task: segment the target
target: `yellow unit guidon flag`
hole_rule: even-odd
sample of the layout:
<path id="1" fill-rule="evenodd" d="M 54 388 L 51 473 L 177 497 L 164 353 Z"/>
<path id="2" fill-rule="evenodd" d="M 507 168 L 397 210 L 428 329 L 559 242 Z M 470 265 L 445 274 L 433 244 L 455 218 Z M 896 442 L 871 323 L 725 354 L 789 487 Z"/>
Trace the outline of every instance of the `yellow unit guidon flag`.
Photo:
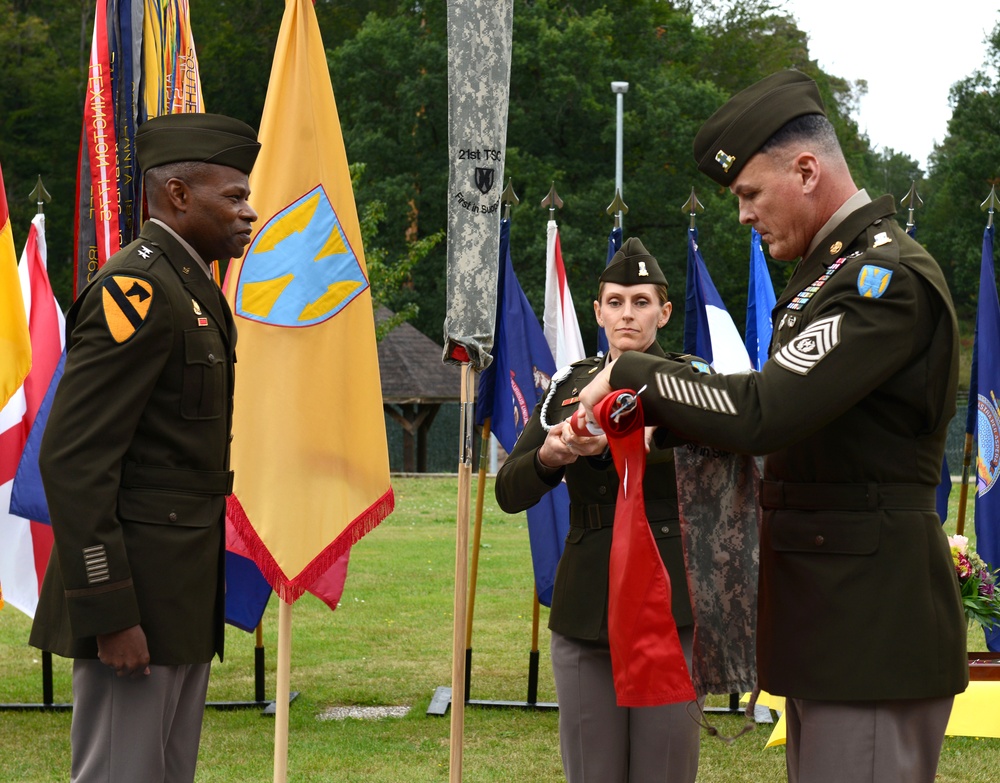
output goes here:
<path id="1" fill-rule="evenodd" d="M 291 603 L 307 590 L 322 597 L 323 578 L 352 545 L 390 513 L 393 507 L 371 296 L 347 159 L 325 53 L 311 0 L 287 0 L 277 44 L 259 135 L 262 148 L 250 178 L 251 203 L 260 216 L 246 256 L 230 264 L 224 289 L 237 320 L 239 336 L 232 451 L 235 486 L 228 513 L 246 548 L 281 599 Z"/>

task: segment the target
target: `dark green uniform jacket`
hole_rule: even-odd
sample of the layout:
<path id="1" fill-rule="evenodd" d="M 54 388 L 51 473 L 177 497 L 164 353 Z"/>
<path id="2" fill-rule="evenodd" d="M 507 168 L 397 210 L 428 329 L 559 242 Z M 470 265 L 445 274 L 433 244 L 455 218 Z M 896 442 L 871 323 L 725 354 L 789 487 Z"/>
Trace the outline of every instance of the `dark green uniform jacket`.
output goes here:
<path id="1" fill-rule="evenodd" d="M 592 640 L 606 636 L 609 568 L 615 506 L 620 482 L 611 457 L 582 457 L 562 469 L 544 477 L 535 457 L 547 434 L 539 421 L 542 402 L 536 408 L 512 451 L 498 473 L 495 486 L 498 503 L 505 512 L 516 513 L 533 505 L 565 477 L 571 505 L 571 525 L 556 575 L 548 628 L 569 637 Z M 671 581 L 673 615 L 678 626 L 689 626 L 693 622 L 684 564 L 672 448 L 658 448 L 655 444 L 648 456 L 643 487 L 647 516 Z M 546 410 L 546 421 L 551 425 L 569 418 L 578 408 L 578 394 L 604 365 L 601 358 L 593 357 L 571 364 L 571 376 L 560 383 Z M 663 358 L 663 352 L 655 342 L 646 355 Z"/>
<path id="2" fill-rule="evenodd" d="M 757 657 L 760 686 L 771 693 L 800 698 L 837 701 L 944 697 L 966 688 L 965 622 L 947 542 L 935 510 L 934 489 L 939 482 L 947 426 L 954 413 L 957 376 L 957 324 L 950 295 L 938 264 L 893 221 L 892 197 L 884 197 L 849 214 L 796 269 L 773 311 L 774 332 L 769 359 L 760 373 L 703 376 L 686 366 L 638 354 L 626 354 L 613 366 L 612 385 L 619 389 L 651 385 L 643 396 L 646 421 L 667 425 L 685 438 L 731 450 L 765 455 Z"/>
<path id="3" fill-rule="evenodd" d="M 139 239 L 112 257 L 73 305 L 67 316 L 67 361 L 42 442 L 40 463 L 55 539 L 30 638 L 30 644 L 66 657 L 96 658 L 96 636 L 140 624 L 145 633 L 153 665 L 204 663 L 224 651 L 224 502 L 232 480 L 228 471 L 235 333 L 230 311 L 215 283 L 171 234 L 155 223 L 145 223 Z"/>

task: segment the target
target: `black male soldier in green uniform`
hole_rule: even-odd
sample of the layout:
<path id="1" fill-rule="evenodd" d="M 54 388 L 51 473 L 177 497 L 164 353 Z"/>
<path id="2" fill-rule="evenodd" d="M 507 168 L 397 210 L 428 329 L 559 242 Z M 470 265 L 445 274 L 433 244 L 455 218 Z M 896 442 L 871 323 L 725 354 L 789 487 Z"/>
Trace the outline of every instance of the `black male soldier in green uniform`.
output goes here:
<path id="1" fill-rule="evenodd" d="M 637 353 L 624 354 L 580 393 L 586 413 L 612 389 L 650 387 L 642 394 L 646 421 L 667 426 L 681 436 L 723 449 L 764 455 L 757 660 L 761 688 L 786 697 L 788 779 L 794 783 L 932 783 L 954 696 L 966 688 L 965 622 L 947 542 L 934 507 L 947 427 L 954 413 L 957 376 L 957 324 L 950 295 L 938 264 L 892 220 L 895 210 L 891 195 L 873 201 L 853 181 L 813 80 L 793 70 L 772 75 L 735 95 L 702 126 L 693 145 L 699 168 L 738 197 L 741 223 L 755 226 L 775 259 L 799 262 L 772 313 L 774 328 L 769 360 L 758 374 L 703 375 L 684 365 Z"/>
<path id="2" fill-rule="evenodd" d="M 72 783 L 176 783 L 193 781 L 211 658 L 223 654 L 225 505 L 232 483 L 229 462 L 235 331 L 229 308 L 207 265 L 242 255 L 257 216 L 248 203 L 248 178 L 259 149 L 255 132 L 243 122 L 219 115 L 177 114 L 150 119 L 139 127 L 136 143 L 150 213 L 138 239 L 113 256 L 76 300 L 67 317 L 67 360 L 41 446 L 40 463 L 55 539 L 30 638 L 31 645 L 74 659 L 72 735 Z"/>

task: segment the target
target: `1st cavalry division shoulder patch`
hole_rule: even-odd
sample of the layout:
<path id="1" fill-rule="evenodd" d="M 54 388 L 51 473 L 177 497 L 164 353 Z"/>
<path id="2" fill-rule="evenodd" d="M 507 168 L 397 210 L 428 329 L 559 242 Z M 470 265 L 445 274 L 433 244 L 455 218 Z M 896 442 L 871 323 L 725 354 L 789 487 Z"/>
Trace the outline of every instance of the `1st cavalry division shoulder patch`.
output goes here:
<path id="1" fill-rule="evenodd" d="M 120 344 L 128 340 L 141 328 L 149 311 L 153 296 L 153 285 L 145 279 L 122 275 L 113 275 L 105 279 L 102 284 L 102 305 L 109 332 L 115 341 Z"/>
<path id="2" fill-rule="evenodd" d="M 805 375 L 837 346 L 840 338 L 840 327 L 843 314 L 838 314 L 814 321 L 802 332 L 785 345 L 772 357 L 778 364 L 786 369 L 801 375 Z"/>

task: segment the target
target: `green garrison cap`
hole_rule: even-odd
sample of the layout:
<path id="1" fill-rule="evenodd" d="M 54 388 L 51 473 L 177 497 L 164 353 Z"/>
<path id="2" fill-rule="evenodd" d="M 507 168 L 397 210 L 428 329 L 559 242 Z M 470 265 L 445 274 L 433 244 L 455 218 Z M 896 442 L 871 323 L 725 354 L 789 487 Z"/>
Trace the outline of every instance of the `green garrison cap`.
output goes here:
<path id="1" fill-rule="evenodd" d="M 224 115 L 201 113 L 176 113 L 152 118 L 143 123 L 136 132 L 136 152 L 139 165 L 143 171 L 166 164 L 180 162 L 203 162 L 232 167 L 248 175 L 252 169 L 260 148 L 255 131 L 244 122 Z"/>
<path id="2" fill-rule="evenodd" d="M 615 254 L 599 278 L 600 282 L 610 282 L 626 286 L 648 283 L 655 285 L 667 285 L 666 279 L 654 257 L 649 254 L 638 238 L 629 237 Z"/>
<path id="3" fill-rule="evenodd" d="M 803 73 L 793 70 L 786 70 L 768 76 L 733 96 L 704 123 L 694 140 L 694 156 L 699 169 L 721 185 L 730 186 L 745 164 L 776 132 L 793 119 L 808 114 L 826 115 L 816 83 Z"/>

